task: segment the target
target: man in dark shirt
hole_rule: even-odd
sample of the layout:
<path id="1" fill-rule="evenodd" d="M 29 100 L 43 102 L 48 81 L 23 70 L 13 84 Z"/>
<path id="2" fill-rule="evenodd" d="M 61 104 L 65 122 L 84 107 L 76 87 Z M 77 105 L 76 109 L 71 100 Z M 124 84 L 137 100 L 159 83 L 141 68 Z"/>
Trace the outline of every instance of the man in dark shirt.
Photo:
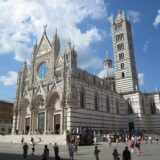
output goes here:
<path id="1" fill-rule="evenodd" d="M 124 151 L 123 152 L 122 156 L 122 160 L 131 160 L 131 155 L 130 151 L 129 151 L 127 146 L 126 146 Z"/>
<path id="2" fill-rule="evenodd" d="M 54 146 L 55 158 L 57 160 L 61 159 L 60 158 L 58 154 L 59 154 L 59 147 L 56 142 Z"/>

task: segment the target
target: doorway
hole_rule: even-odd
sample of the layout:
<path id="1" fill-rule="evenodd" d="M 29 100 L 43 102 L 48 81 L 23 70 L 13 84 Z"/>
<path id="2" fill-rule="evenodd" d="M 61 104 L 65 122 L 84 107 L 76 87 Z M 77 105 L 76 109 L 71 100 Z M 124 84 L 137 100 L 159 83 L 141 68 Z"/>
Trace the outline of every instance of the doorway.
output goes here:
<path id="1" fill-rule="evenodd" d="M 129 122 L 128 126 L 129 124 L 129 130 L 130 132 L 134 131 L 134 122 Z"/>
<path id="2" fill-rule="evenodd" d="M 45 117 L 45 113 L 43 112 L 41 113 L 39 113 L 38 116 L 38 131 L 41 135 L 44 131 Z"/>
<path id="3" fill-rule="evenodd" d="M 30 117 L 28 117 L 27 119 L 26 117 L 25 130 L 25 134 L 28 134 L 30 129 Z"/>
<path id="4" fill-rule="evenodd" d="M 61 115 L 60 114 L 56 114 L 55 116 L 54 114 L 54 133 L 56 134 L 60 134 L 60 121 Z"/>

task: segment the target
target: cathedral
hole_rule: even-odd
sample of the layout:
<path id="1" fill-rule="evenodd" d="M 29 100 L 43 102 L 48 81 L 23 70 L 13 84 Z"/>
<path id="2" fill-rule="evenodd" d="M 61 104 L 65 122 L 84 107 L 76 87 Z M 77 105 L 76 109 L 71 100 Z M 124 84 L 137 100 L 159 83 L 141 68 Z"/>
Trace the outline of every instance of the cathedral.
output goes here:
<path id="1" fill-rule="evenodd" d="M 134 131 L 144 131 L 148 133 L 156 133 L 160 131 L 160 92 L 144 93 L 139 90 L 138 78 L 137 74 L 134 50 L 130 21 L 125 16 L 124 12 L 120 12 L 111 22 L 114 57 L 114 68 L 111 59 L 107 58 L 103 61 L 104 67 L 97 76 L 77 67 L 77 52 L 69 40 L 62 54 L 60 51 L 60 41 L 56 30 L 56 32 L 51 41 L 48 39 L 45 28 L 39 43 L 34 45 L 32 53 L 31 65 L 28 65 L 26 61 L 23 64 L 18 73 L 16 96 L 16 100 L 14 105 L 14 109 L 12 133 L 27 133 L 34 134 L 38 133 L 49 134 L 62 134 L 68 131 L 74 130 L 78 132 L 88 128 L 94 131 Z"/>

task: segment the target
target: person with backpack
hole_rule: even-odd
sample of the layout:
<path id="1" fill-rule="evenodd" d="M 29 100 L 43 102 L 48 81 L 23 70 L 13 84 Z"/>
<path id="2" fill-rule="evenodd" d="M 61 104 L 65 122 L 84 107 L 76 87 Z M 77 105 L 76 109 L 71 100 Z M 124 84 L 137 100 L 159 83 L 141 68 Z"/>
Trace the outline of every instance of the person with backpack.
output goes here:
<path id="1" fill-rule="evenodd" d="M 131 160 L 131 155 L 130 151 L 129 151 L 127 146 L 126 146 L 124 151 L 123 152 L 122 156 L 122 160 Z"/>

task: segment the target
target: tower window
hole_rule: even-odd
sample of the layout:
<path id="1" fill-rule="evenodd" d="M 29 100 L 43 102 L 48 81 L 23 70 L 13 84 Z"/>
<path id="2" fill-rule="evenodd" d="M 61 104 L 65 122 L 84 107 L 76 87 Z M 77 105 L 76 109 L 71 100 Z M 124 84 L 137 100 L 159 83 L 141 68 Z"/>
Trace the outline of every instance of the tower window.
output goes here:
<path id="1" fill-rule="evenodd" d="M 121 69 L 124 69 L 124 63 L 121 63 Z"/>
<path id="2" fill-rule="evenodd" d="M 120 101 L 116 100 L 116 113 L 119 114 L 119 102 Z"/>
<path id="3" fill-rule="evenodd" d="M 122 32 L 121 34 L 116 35 L 116 42 L 118 42 L 124 40 L 124 36 Z"/>
<path id="4" fill-rule="evenodd" d="M 145 110 L 144 99 L 142 98 L 141 102 L 142 106 L 142 110 L 143 114 L 145 114 Z"/>
<path id="5" fill-rule="evenodd" d="M 119 56 L 119 60 L 125 59 L 124 58 L 124 53 L 120 53 Z"/>
<path id="6" fill-rule="evenodd" d="M 106 110 L 109 114 L 110 110 L 110 100 L 108 95 L 107 94 L 106 101 Z"/>
<path id="7" fill-rule="evenodd" d="M 122 23 L 119 23 L 115 25 L 115 31 L 117 31 L 121 29 L 122 27 Z"/>
<path id="8" fill-rule="evenodd" d="M 117 45 L 117 50 L 119 51 L 124 50 L 124 43 L 121 43 Z"/>
<path id="9" fill-rule="evenodd" d="M 125 76 L 124 72 L 122 72 L 122 78 L 126 77 Z"/>
<path id="10" fill-rule="evenodd" d="M 150 102 L 151 114 L 156 114 L 156 109 L 154 100 L 151 100 Z"/>
<path id="11" fill-rule="evenodd" d="M 94 97 L 94 100 L 95 110 L 98 110 L 98 97 L 97 92 Z"/>
<path id="12" fill-rule="evenodd" d="M 85 95 L 84 97 L 85 93 L 84 95 L 84 90 L 83 88 L 80 92 L 80 107 L 83 108 L 85 107 Z"/>

